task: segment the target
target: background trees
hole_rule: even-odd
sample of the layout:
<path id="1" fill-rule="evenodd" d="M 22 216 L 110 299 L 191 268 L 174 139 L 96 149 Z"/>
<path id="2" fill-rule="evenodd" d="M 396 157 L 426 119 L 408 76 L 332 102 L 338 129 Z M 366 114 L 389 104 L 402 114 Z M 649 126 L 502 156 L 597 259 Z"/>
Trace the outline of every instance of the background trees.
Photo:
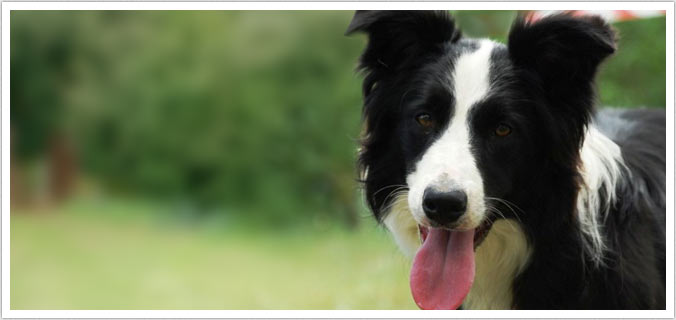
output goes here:
<path id="1" fill-rule="evenodd" d="M 272 225 L 310 219 L 341 222 L 353 227 L 363 212 L 354 169 L 360 118 L 360 77 L 353 71 L 365 40 L 363 36 L 346 37 L 342 35 L 352 12 L 178 11 L 66 11 L 60 12 L 14 11 L 11 17 L 11 93 L 12 155 L 16 160 L 17 195 L 32 198 L 41 183 L 51 185 L 50 198 L 67 199 L 74 180 L 87 180 L 110 195 L 139 197 L 189 206 L 196 214 L 227 208 L 235 215 Z M 619 52 L 602 71 L 600 85 L 602 102 L 614 106 L 664 106 L 665 92 L 665 18 L 616 23 L 622 35 Z M 503 39 L 516 12 L 464 11 L 455 13 L 465 34 Z M 30 178 L 41 169 L 47 178 Z"/>

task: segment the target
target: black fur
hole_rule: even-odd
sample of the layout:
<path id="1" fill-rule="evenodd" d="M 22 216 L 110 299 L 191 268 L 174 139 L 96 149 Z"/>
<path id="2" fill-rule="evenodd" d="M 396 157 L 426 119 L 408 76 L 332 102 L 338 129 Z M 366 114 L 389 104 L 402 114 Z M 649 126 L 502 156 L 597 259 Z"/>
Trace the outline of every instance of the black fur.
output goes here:
<path id="1" fill-rule="evenodd" d="M 490 75 L 491 89 L 489 95 L 475 106 L 469 116 L 472 150 L 483 179 L 485 196 L 503 198 L 515 204 L 523 211 L 514 212 L 500 203 L 490 203 L 512 218 L 517 214 L 533 251 L 528 266 L 513 282 L 513 307 L 521 309 L 665 309 L 665 111 L 642 110 L 595 112 L 594 77 L 601 62 L 615 51 L 615 33 L 602 19 L 594 17 L 582 18 L 561 14 L 544 18 L 533 24 L 519 18 L 512 27 L 507 46 L 496 47 L 492 54 Z M 411 120 L 422 110 L 435 116 L 439 128 L 443 128 L 453 116 L 454 99 L 448 75 L 458 54 L 476 49 L 476 40 L 463 38 L 446 12 L 408 11 L 356 12 L 348 32 L 366 32 L 370 40 L 361 58 L 360 68 L 365 74 L 363 90 L 365 131 L 359 161 L 362 172 L 367 172 L 363 182 L 368 203 L 377 219 L 383 220 L 395 189 L 406 185 L 406 178 L 429 145 L 439 137 L 440 131 L 424 132 Z M 602 264 L 597 264 L 585 251 L 577 216 L 576 202 L 582 181 L 580 174 L 580 152 L 587 126 L 592 122 L 621 148 L 627 171 L 617 187 L 617 196 L 604 221 L 602 231 L 607 248 Z M 508 122 L 514 130 L 506 139 L 496 139 L 491 133 L 496 123 Z"/>

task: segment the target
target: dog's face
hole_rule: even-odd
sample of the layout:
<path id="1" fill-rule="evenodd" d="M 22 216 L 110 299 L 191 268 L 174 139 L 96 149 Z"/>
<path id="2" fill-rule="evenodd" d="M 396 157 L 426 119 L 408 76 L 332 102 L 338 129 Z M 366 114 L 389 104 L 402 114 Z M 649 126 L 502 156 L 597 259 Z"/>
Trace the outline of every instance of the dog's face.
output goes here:
<path id="1" fill-rule="evenodd" d="M 477 228 L 485 219 L 489 198 L 503 198 L 510 189 L 510 183 L 525 173 L 525 163 L 534 156 L 528 151 L 533 149 L 529 133 L 536 129 L 527 115 L 532 111 L 527 94 L 516 91 L 513 84 L 518 81 L 510 71 L 512 66 L 507 56 L 507 47 L 491 41 L 462 39 L 450 47 L 448 51 L 433 63 L 420 69 L 414 77 L 402 101 L 401 112 L 398 118 L 402 149 L 406 170 L 405 178 L 408 189 L 408 202 L 411 214 L 421 226 L 467 230 Z"/>
<path id="2" fill-rule="evenodd" d="M 592 110 L 592 81 L 598 64 L 614 50 L 614 33 L 604 22 L 597 18 L 576 18 L 566 15 L 548 17 L 534 23 L 518 20 L 511 29 L 507 45 L 487 40 L 463 38 L 445 12 L 407 11 L 357 12 L 347 32 L 364 31 L 369 35 L 369 43 L 361 59 L 361 67 L 366 73 L 364 84 L 364 117 L 366 129 L 360 161 L 365 177 L 367 199 L 376 216 L 382 220 L 394 206 L 405 206 L 419 226 L 457 230 L 476 229 L 497 218 L 517 214 L 509 203 L 523 203 L 532 197 L 531 191 L 551 178 L 542 174 L 547 169 L 556 168 L 561 175 L 575 175 L 581 141 Z"/>

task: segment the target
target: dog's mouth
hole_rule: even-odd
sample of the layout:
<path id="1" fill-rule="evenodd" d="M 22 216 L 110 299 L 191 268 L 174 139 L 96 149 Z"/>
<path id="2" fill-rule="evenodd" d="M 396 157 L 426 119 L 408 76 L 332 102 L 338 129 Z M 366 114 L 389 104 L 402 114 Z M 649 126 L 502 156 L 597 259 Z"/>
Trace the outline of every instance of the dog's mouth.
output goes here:
<path id="1" fill-rule="evenodd" d="M 461 230 L 451 230 L 440 228 L 429 228 L 419 225 L 420 236 L 423 243 L 415 257 L 411 271 L 410 282 L 413 297 L 417 305 L 422 309 L 457 309 L 462 303 L 473 283 L 475 270 L 474 253 L 477 247 L 481 244 L 488 234 L 492 225 L 492 220 L 487 219 L 479 227 L 465 231 Z"/>
<path id="2" fill-rule="evenodd" d="M 490 230 L 492 226 L 494 221 L 491 219 L 487 219 L 478 226 L 478 227 L 474 229 L 474 250 L 484 241 Z M 420 238 L 422 243 L 424 243 L 429 233 L 429 228 L 418 224 Z"/>

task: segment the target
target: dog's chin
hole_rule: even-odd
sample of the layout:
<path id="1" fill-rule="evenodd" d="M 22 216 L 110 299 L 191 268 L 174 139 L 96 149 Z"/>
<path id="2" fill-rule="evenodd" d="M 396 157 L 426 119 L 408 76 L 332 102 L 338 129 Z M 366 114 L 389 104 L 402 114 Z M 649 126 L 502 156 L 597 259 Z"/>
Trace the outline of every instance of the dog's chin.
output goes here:
<path id="1" fill-rule="evenodd" d="M 490 231 L 494 221 L 491 219 L 485 219 L 478 227 L 474 228 L 474 249 L 476 250 L 479 245 L 484 241 Z M 418 224 L 419 231 L 421 242 L 425 241 L 429 232 L 429 227 Z M 450 230 L 455 231 L 456 229 L 450 228 L 444 228 Z M 456 230 L 462 231 L 458 229 Z"/>

